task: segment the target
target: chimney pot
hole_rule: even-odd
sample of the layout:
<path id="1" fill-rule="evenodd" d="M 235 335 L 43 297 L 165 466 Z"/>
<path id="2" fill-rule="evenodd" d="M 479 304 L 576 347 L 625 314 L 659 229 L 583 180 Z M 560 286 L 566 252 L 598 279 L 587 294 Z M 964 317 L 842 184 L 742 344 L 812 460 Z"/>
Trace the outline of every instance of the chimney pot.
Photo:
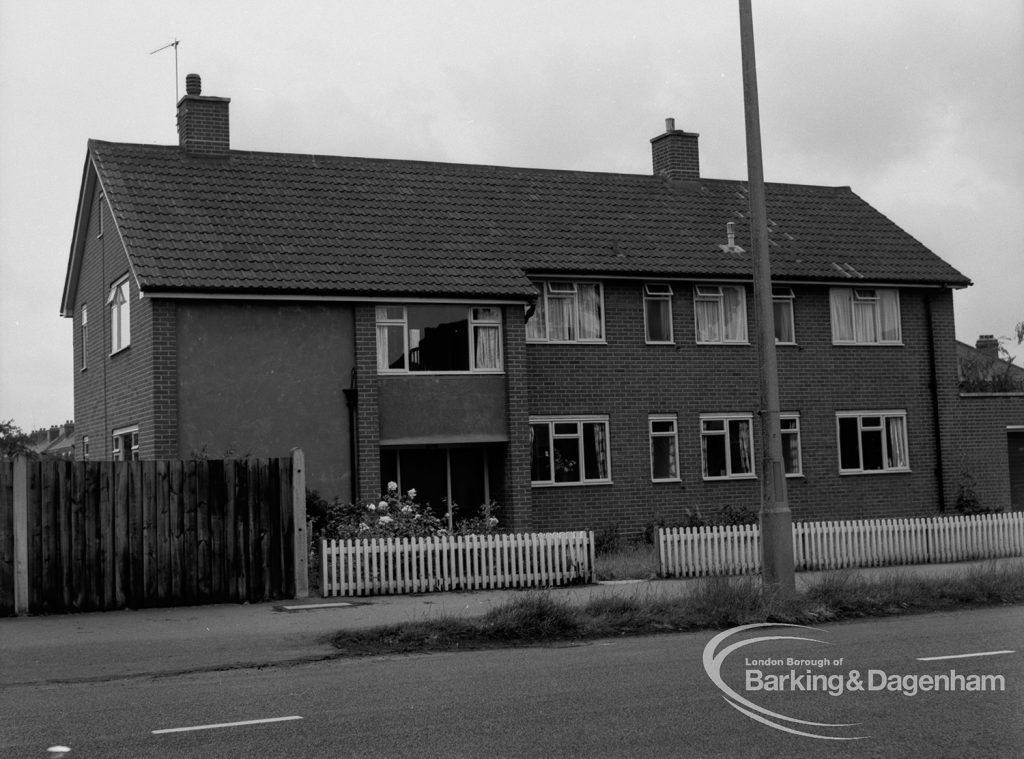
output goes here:
<path id="1" fill-rule="evenodd" d="M 651 140 L 652 147 L 653 173 L 671 180 L 696 180 L 700 179 L 698 141 L 699 135 L 675 129 L 675 118 L 665 118 L 666 132 Z"/>
<path id="2" fill-rule="evenodd" d="M 195 73 L 191 73 L 186 76 L 186 94 L 196 96 L 201 95 L 201 76 Z"/>
<path id="3" fill-rule="evenodd" d="M 999 341 L 991 334 L 982 334 L 976 342 L 976 349 L 984 355 L 993 359 L 998 359 L 999 355 Z"/>
<path id="4" fill-rule="evenodd" d="M 179 101 L 177 109 L 177 123 L 180 146 L 186 154 L 195 156 L 223 158 L 228 156 L 230 152 L 229 109 L 230 98 L 205 96 L 201 95 L 201 77 L 193 73 L 186 76 L 186 95 Z"/>

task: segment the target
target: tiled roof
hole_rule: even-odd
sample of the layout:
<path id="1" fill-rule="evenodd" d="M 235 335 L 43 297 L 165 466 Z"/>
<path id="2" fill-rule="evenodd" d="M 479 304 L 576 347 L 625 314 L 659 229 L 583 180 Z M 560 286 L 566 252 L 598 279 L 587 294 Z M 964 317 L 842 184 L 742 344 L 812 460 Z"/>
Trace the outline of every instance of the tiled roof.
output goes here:
<path id="1" fill-rule="evenodd" d="M 745 182 L 706 179 L 677 183 L 649 176 L 237 151 L 222 159 L 189 157 L 178 148 L 90 141 L 89 151 L 143 291 L 360 295 L 365 294 L 523 297 L 533 291 L 526 274 L 561 273 L 749 278 L 752 269 L 749 255 L 723 251 L 727 221 L 736 222 L 737 244 L 749 249 Z M 847 188 L 770 184 L 766 187 L 773 275 L 782 279 L 967 285 L 970 281 Z"/>

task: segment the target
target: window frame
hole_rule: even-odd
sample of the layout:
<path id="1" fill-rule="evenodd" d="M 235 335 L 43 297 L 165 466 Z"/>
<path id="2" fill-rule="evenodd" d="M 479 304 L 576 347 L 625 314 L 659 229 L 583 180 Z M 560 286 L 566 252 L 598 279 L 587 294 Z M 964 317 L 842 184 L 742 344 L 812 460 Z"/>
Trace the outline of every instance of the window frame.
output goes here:
<path id="1" fill-rule="evenodd" d="M 772 291 L 773 316 L 775 335 L 775 345 L 796 345 L 794 302 L 795 296 L 791 287 L 787 286 L 773 286 Z M 788 324 L 792 339 L 790 340 L 780 340 L 779 333 L 779 321 L 777 312 L 775 310 L 778 305 L 784 306 L 784 312 L 788 314 Z"/>
<path id="2" fill-rule="evenodd" d="M 606 336 L 604 288 L 600 281 L 584 280 L 550 279 L 552 280 L 540 280 L 535 283 L 540 290 L 538 298 L 526 327 L 526 342 L 533 344 L 607 344 Z M 597 296 L 597 305 L 600 311 L 598 322 L 599 333 L 597 337 L 580 338 L 580 291 L 582 287 L 595 287 Z M 571 295 L 571 322 L 568 326 L 570 336 L 566 339 L 552 338 L 550 326 L 551 300 L 568 300 Z M 544 336 L 536 336 L 536 327 L 531 327 L 531 321 L 539 319 Z"/>
<path id="3" fill-rule="evenodd" d="M 608 415 L 558 415 L 556 416 L 530 416 L 529 421 L 531 440 L 531 487 L 574 487 L 612 484 L 612 461 L 610 437 L 610 423 Z M 549 479 L 533 480 L 533 430 L 534 426 L 546 426 L 549 450 L 553 450 L 555 440 L 576 439 L 581 479 L 569 481 L 557 481 L 554 463 L 555 459 L 554 455 L 549 456 Z M 585 438 L 584 425 L 594 424 L 603 426 L 605 443 L 604 466 L 606 473 L 605 477 L 586 478 L 584 442 Z M 576 433 L 556 432 L 556 425 L 576 424 Z"/>
<path id="4" fill-rule="evenodd" d="M 832 345 L 883 346 L 902 346 L 902 314 L 900 289 L 893 287 L 829 287 L 829 309 L 832 340 Z M 882 293 L 894 295 L 896 337 L 892 339 L 883 339 Z M 874 302 L 872 324 L 875 335 L 875 340 L 865 340 L 863 335 L 858 336 L 858 321 L 855 317 L 859 306 L 863 308 Z M 849 294 L 850 309 L 847 314 L 844 303 L 840 298 L 845 298 L 845 293 Z M 837 323 L 837 312 L 843 307 L 843 324 Z M 845 339 L 839 332 L 848 328 L 851 336 Z"/>
<path id="5" fill-rule="evenodd" d="M 846 411 L 836 412 L 836 437 L 838 470 L 840 475 L 870 475 L 912 472 L 909 459 L 909 439 L 906 409 L 889 409 L 887 410 Z M 844 468 L 841 423 L 845 419 L 856 419 L 859 468 Z M 879 433 L 882 447 L 880 453 L 882 468 L 864 469 L 864 431 Z M 889 421 L 895 419 L 900 420 L 902 454 L 904 461 L 903 465 L 888 466 L 888 459 L 890 454 Z M 864 427 L 863 419 L 880 418 L 879 426 Z"/>
<path id="6" fill-rule="evenodd" d="M 112 459 L 116 461 L 133 461 L 139 459 L 139 425 L 132 425 L 114 429 L 111 434 L 112 440 Z M 129 456 L 125 457 L 126 450 Z M 127 442 L 127 448 L 124 446 Z"/>
<path id="7" fill-rule="evenodd" d="M 655 345 L 667 345 L 674 344 L 673 305 L 672 305 L 674 293 L 671 284 L 654 282 L 643 284 L 643 299 L 645 343 Z M 651 339 L 651 325 L 649 305 L 653 303 L 666 303 L 667 313 L 668 339 Z M 656 288 L 664 288 L 663 292 L 658 292 Z"/>
<path id="8" fill-rule="evenodd" d="M 375 305 L 375 330 L 378 374 L 393 375 L 455 375 L 478 374 L 504 374 L 504 355 L 503 314 L 500 306 L 494 305 L 440 303 L 383 303 Z M 422 306 L 437 306 L 464 307 L 467 327 L 467 342 L 466 346 L 469 368 L 464 370 L 434 370 L 424 371 L 410 369 L 409 350 L 409 307 Z M 495 329 L 497 336 L 497 367 L 478 368 L 476 358 L 476 338 L 478 330 Z M 394 368 L 387 365 L 387 357 L 381 353 L 381 331 L 390 327 L 401 327 L 403 368 Z M 493 320 L 477 318 L 476 312 L 483 309 L 494 310 L 497 318 Z M 401 317 L 387 316 L 388 309 L 401 309 Z"/>
<path id="9" fill-rule="evenodd" d="M 699 345 L 749 345 L 749 337 L 746 286 L 742 284 L 696 283 L 693 290 L 694 308 L 695 342 Z M 742 313 L 739 318 L 739 324 L 742 333 L 740 337 L 727 339 L 726 334 L 725 289 L 738 290 L 742 295 L 740 301 Z M 717 303 L 718 330 L 720 337 L 716 340 L 709 340 L 701 339 L 701 319 L 698 307 L 698 303 Z"/>
<path id="10" fill-rule="evenodd" d="M 678 418 L 676 414 L 650 414 L 648 420 L 650 463 L 651 481 L 656 483 L 665 482 L 681 482 L 678 434 Z M 673 444 L 671 465 L 674 470 L 674 475 L 667 477 L 657 477 L 655 463 L 655 438 L 671 438 Z M 655 431 L 654 424 L 659 423 L 671 422 L 672 426 L 671 432 Z"/>
<path id="11" fill-rule="evenodd" d="M 115 281 L 111 286 L 107 300 L 110 311 L 110 319 L 111 355 L 117 354 L 131 346 L 131 289 L 128 275 L 126 274 Z"/>
<path id="12" fill-rule="evenodd" d="M 88 367 L 88 315 L 87 304 L 82 304 L 80 311 L 80 331 L 82 351 L 80 369 L 84 372 Z"/>
<path id="13" fill-rule="evenodd" d="M 753 414 L 747 413 L 721 413 L 717 414 L 700 414 L 700 441 L 702 480 L 709 481 L 751 480 L 757 479 L 756 466 L 756 458 L 754 444 L 754 433 Z M 732 446 L 730 426 L 731 422 L 747 422 L 748 451 L 750 472 L 732 473 Z M 708 475 L 708 469 L 707 452 L 705 442 L 705 437 L 725 437 L 725 451 L 726 475 Z M 722 431 L 705 429 L 706 422 L 724 422 Z"/>
<path id="14" fill-rule="evenodd" d="M 799 478 L 804 476 L 802 464 L 802 436 L 800 424 L 800 414 L 797 412 L 785 412 L 780 414 L 780 436 L 783 441 L 783 466 L 785 470 L 785 438 L 792 435 L 796 440 L 796 458 L 797 470 L 793 472 L 784 471 L 787 478 Z M 788 429 L 782 426 L 782 422 L 795 422 L 795 427 Z"/>
<path id="15" fill-rule="evenodd" d="M 82 460 L 89 460 L 90 452 L 90 439 L 88 435 L 82 435 Z"/>

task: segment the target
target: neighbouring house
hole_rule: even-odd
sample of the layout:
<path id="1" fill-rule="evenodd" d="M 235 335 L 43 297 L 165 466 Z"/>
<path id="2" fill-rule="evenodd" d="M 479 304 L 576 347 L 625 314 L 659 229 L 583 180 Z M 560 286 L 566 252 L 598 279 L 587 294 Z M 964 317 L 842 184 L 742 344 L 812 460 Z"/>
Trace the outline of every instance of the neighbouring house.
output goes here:
<path id="1" fill-rule="evenodd" d="M 1024 510 L 1024 369 L 1012 362 L 1007 354 L 1001 355 L 999 340 L 989 333 L 979 337 L 974 347 L 958 341 L 956 345 L 958 363 L 960 394 L 955 424 L 950 433 L 956 447 L 957 500 L 965 507 L 992 510 L 1008 509 Z"/>
<path id="2" fill-rule="evenodd" d="M 33 430 L 29 435 L 31 442 L 29 447 L 35 455 L 44 458 L 66 459 L 71 460 L 75 458 L 75 449 L 76 439 L 74 422 L 70 420 L 61 425 L 53 425 L 48 428 Z"/>
<path id="3" fill-rule="evenodd" d="M 301 446 L 307 454 L 307 482 L 327 497 L 370 500 L 392 479 L 437 507 L 498 501 L 505 524 L 518 529 L 611 528 L 629 530 L 727 506 L 757 508 L 760 496 L 758 377 L 746 182 L 701 177 L 697 135 L 667 126 L 652 142 L 653 173 L 638 175 L 246 151 L 230 148 L 228 98 L 203 96 L 198 76 L 190 75 L 177 111 L 179 144 L 172 147 L 89 141 L 62 305 L 62 315 L 74 319 L 75 407 L 80 457 L 277 456 Z M 920 515 L 951 508 L 957 492 L 953 431 L 959 408 L 952 291 L 971 282 L 848 188 L 769 183 L 767 193 L 786 468 L 793 519 Z"/>

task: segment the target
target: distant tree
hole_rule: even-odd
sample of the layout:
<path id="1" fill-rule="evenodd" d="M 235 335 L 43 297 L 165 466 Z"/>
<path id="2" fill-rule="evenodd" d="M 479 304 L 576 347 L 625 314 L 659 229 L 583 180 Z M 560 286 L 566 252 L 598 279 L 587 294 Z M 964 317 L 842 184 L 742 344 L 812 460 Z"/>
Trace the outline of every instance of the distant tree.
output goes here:
<path id="1" fill-rule="evenodd" d="M 36 453 L 31 449 L 32 438 L 11 420 L 0 421 L 0 460 L 9 460 L 20 454 L 25 454 L 33 457 Z"/>

